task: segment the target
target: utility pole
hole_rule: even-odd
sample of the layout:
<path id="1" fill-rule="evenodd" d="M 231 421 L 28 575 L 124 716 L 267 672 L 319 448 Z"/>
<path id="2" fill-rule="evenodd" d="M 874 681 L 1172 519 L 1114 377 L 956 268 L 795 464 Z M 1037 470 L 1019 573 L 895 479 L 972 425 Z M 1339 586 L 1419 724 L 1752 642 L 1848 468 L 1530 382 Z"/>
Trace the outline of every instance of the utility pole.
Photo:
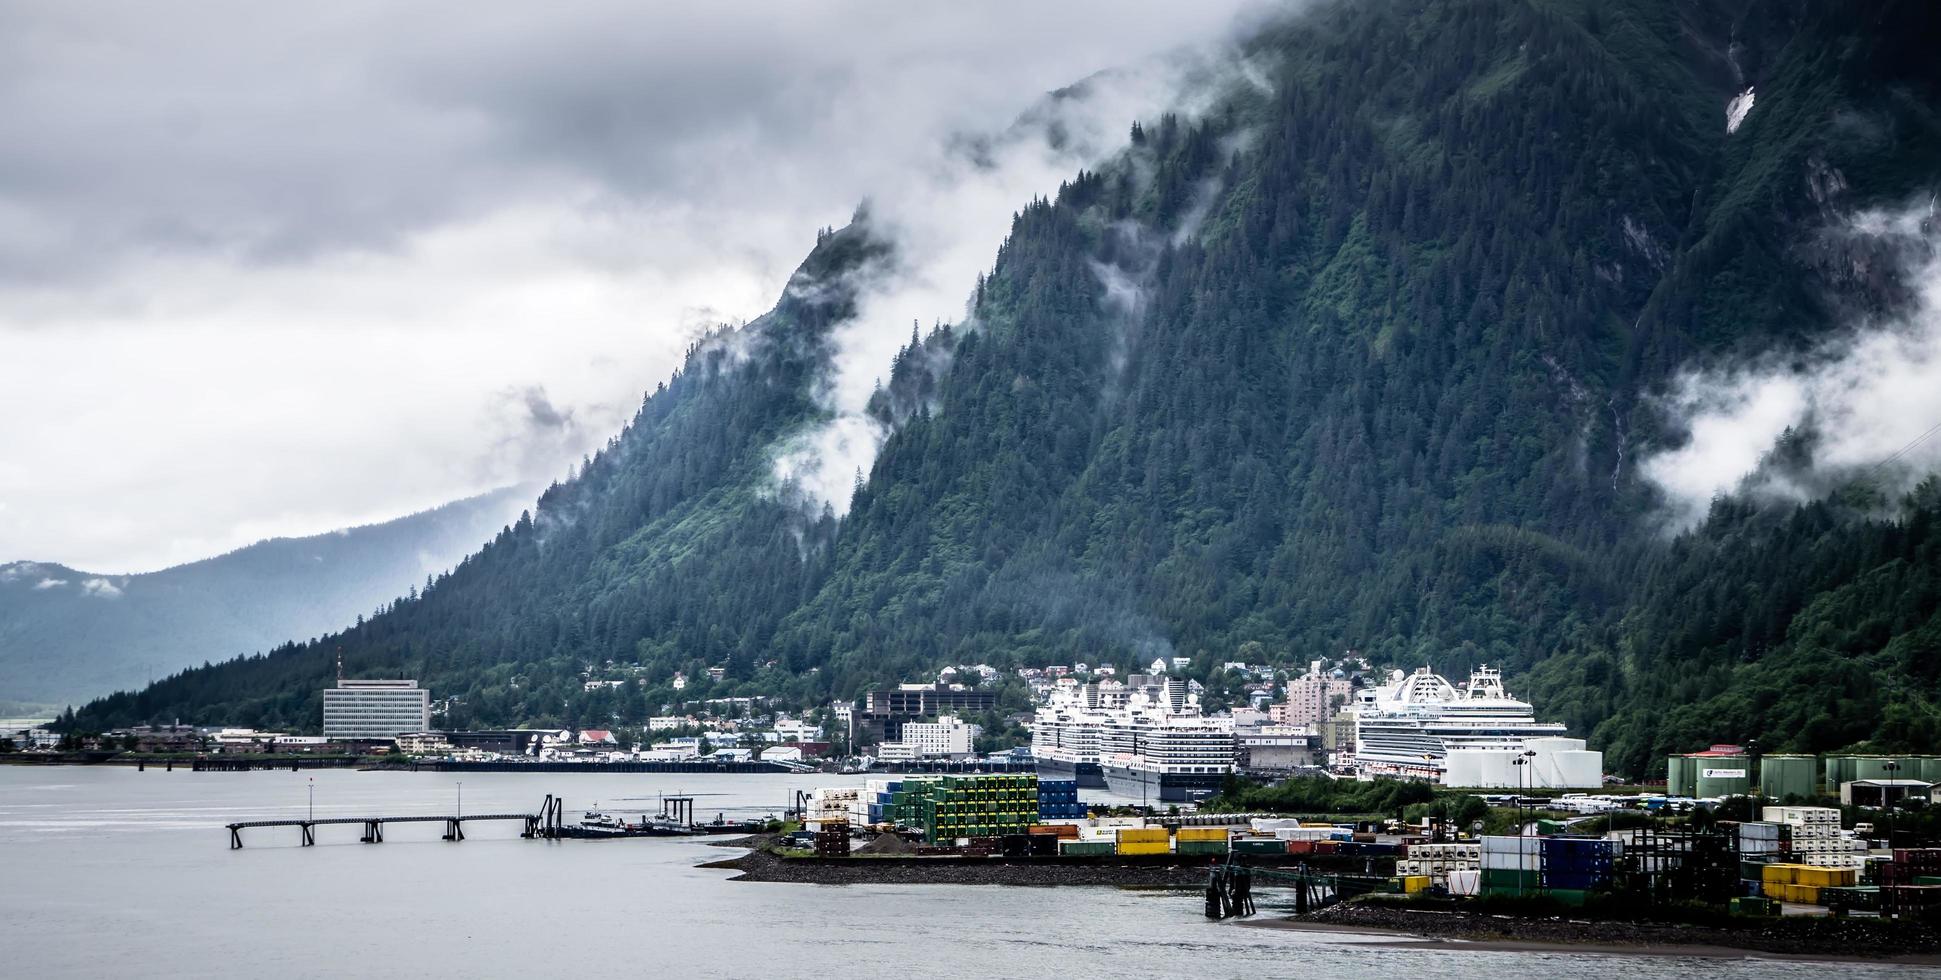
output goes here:
<path id="1" fill-rule="evenodd" d="M 1884 763 L 1882 769 L 1888 773 L 1887 785 L 1882 788 L 1882 806 L 1886 816 L 1887 829 L 1886 840 L 1887 847 L 1891 849 L 1894 845 L 1893 840 L 1893 807 L 1890 798 L 1890 794 L 1897 780 L 1895 775 L 1901 767 L 1898 761 L 1889 760 Z"/>
<path id="2" fill-rule="evenodd" d="M 457 816 L 462 816 L 462 781 L 457 781 Z"/>
<path id="3" fill-rule="evenodd" d="M 307 786 L 309 799 L 308 806 L 308 819 L 314 823 L 314 777 L 309 777 Z"/>

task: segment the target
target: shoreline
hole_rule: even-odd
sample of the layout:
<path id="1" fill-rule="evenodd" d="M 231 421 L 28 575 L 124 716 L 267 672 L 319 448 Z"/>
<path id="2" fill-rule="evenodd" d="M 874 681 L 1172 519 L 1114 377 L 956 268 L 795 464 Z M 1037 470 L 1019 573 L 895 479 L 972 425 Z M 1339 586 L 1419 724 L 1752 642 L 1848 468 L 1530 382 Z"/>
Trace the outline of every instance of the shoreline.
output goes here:
<path id="1" fill-rule="evenodd" d="M 1393 937 L 1387 945 L 1414 947 L 1427 944 L 1454 951 L 1523 951 L 1629 956 L 1687 956 L 1714 959 L 1765 959 L 1807 962 L 1869 963 L 1941 967 L 1941 939 L 1932 927 L 1876 920 L 1800 917 L 1748 921 L 1743 928 L 1553 918 L 1529 919 L 1472 913 L 1413 910 L 1352 901 L 1298 917 L 1241 920 L 1244 927 Z"/>
<path id="2" fill-rule="evenodd" d="M 1108 863 L 1079 865 L 980 859 L 865 857 L 823 860 L 780 857 L 745 841 L 721 842 L 721 846 L 749 846 L 744 855 L 697 864 L 698 868 L 740 871 L 729 881 L 839 885 L 858 884 L 936 884 L 1028 887 L 1109 886 L 1197 890 L 1206 886 L 1208 865 L 1168 863 L 1136 864 Z"/>

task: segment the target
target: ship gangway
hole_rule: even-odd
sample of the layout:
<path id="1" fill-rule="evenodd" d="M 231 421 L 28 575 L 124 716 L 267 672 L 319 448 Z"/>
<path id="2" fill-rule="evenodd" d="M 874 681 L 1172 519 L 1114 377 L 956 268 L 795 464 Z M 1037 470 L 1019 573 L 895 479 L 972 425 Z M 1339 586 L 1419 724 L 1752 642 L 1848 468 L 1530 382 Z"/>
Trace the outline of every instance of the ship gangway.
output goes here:
<path id="1" fill-rule="evenodd" d="M 249 829 L 289 827 L 299 828 L 301 846 L 315 846 L 316 828 L 321 826 L 361 824 L 363 831 L 359 841 L 368 844 L 383 843 L 385 825 L 403 823 L 445 823 L 442 840 L 456 842 L 465 840 L 464 825 L 468 823 L 517 821 L 522 824 L 521 838 L 555 840 L 560 839 L 564 808 L 562 799 L 549 794 L 538 813 L 500 813 L 347 817 L 244 821 L 227 824 L 231 850 L 243 848 L 242 831 Z"/>

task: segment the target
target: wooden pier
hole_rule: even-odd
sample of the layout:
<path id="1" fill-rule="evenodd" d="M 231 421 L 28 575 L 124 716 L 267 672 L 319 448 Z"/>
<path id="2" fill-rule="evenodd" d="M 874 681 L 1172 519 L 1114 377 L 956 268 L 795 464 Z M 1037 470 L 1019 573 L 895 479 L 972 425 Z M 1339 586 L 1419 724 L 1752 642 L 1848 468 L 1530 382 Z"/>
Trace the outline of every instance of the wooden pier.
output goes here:
<path id="1" fill-rule="evenodd" d="M 246 821 L 227 824 L 231 850 L 243 847 L 242 831 L 246 829 L 282 827 L 299 828 L 301 846 L 315 846 L 315 831 L 318 826 L 361 824 L 363 831 L 359 841 L 368 844 L 383 843 L 385 824 L 442 822 L 446 825 L 442 840 L 456 842 L 465 840 L 464 823 L 518 821 L 523 823 L 521 838 L 559 840 L 563 814 L 563 801 L 549 794 L 539 813 L 493 813 L 469 815 L 425 815 Z"/>

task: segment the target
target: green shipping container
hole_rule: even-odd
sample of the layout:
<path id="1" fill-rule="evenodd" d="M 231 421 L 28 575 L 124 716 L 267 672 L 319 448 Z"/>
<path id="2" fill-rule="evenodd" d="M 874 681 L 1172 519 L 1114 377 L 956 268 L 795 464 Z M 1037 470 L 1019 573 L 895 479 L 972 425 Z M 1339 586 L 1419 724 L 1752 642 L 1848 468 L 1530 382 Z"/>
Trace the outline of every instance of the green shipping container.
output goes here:
<path id="1" fill-rule="evenodd" d="M 1265 854 L 1286 855 L 1286 843 L 1278 839 L 1237 839 L 1232 842 L 1231 849 L 1234 853 L 1247 854 Z"/>
<path id="2" fill-rule="evenodd" d="M 1115 853 L 1115 843 L 1111 841 L 1061 841 L 1059 845 L 1059 855 L 1064 856 L 1096 856 L 1111 855 Z"/>
<path id="3" fill-rule="evenodd" d="M 1776 914 L 1777 910 L 1771 900 L 1761 897 L 1750 897 L 1742 896 L 1729 899 L 1729 909 L 1734 914 L 1764 917 Z"/>
<path id="4" fill-rule="evenodd" d="M 1226 841 L 1212 841 L 1180 840 L 1175 842 L 1174 851 L 1178 854 L 1211 855 L 1225 855 L 1229 849 Z"/>
<path id="5" fill-rule="evenodd" d="M 1520 890 L 1527 893 L 1539 891 L 1542 885 L 1542 872 L 1534 870 L 1482 869 L 1479 882 L 1485 889 L 1494 887 L 1514 892 Z"/>

